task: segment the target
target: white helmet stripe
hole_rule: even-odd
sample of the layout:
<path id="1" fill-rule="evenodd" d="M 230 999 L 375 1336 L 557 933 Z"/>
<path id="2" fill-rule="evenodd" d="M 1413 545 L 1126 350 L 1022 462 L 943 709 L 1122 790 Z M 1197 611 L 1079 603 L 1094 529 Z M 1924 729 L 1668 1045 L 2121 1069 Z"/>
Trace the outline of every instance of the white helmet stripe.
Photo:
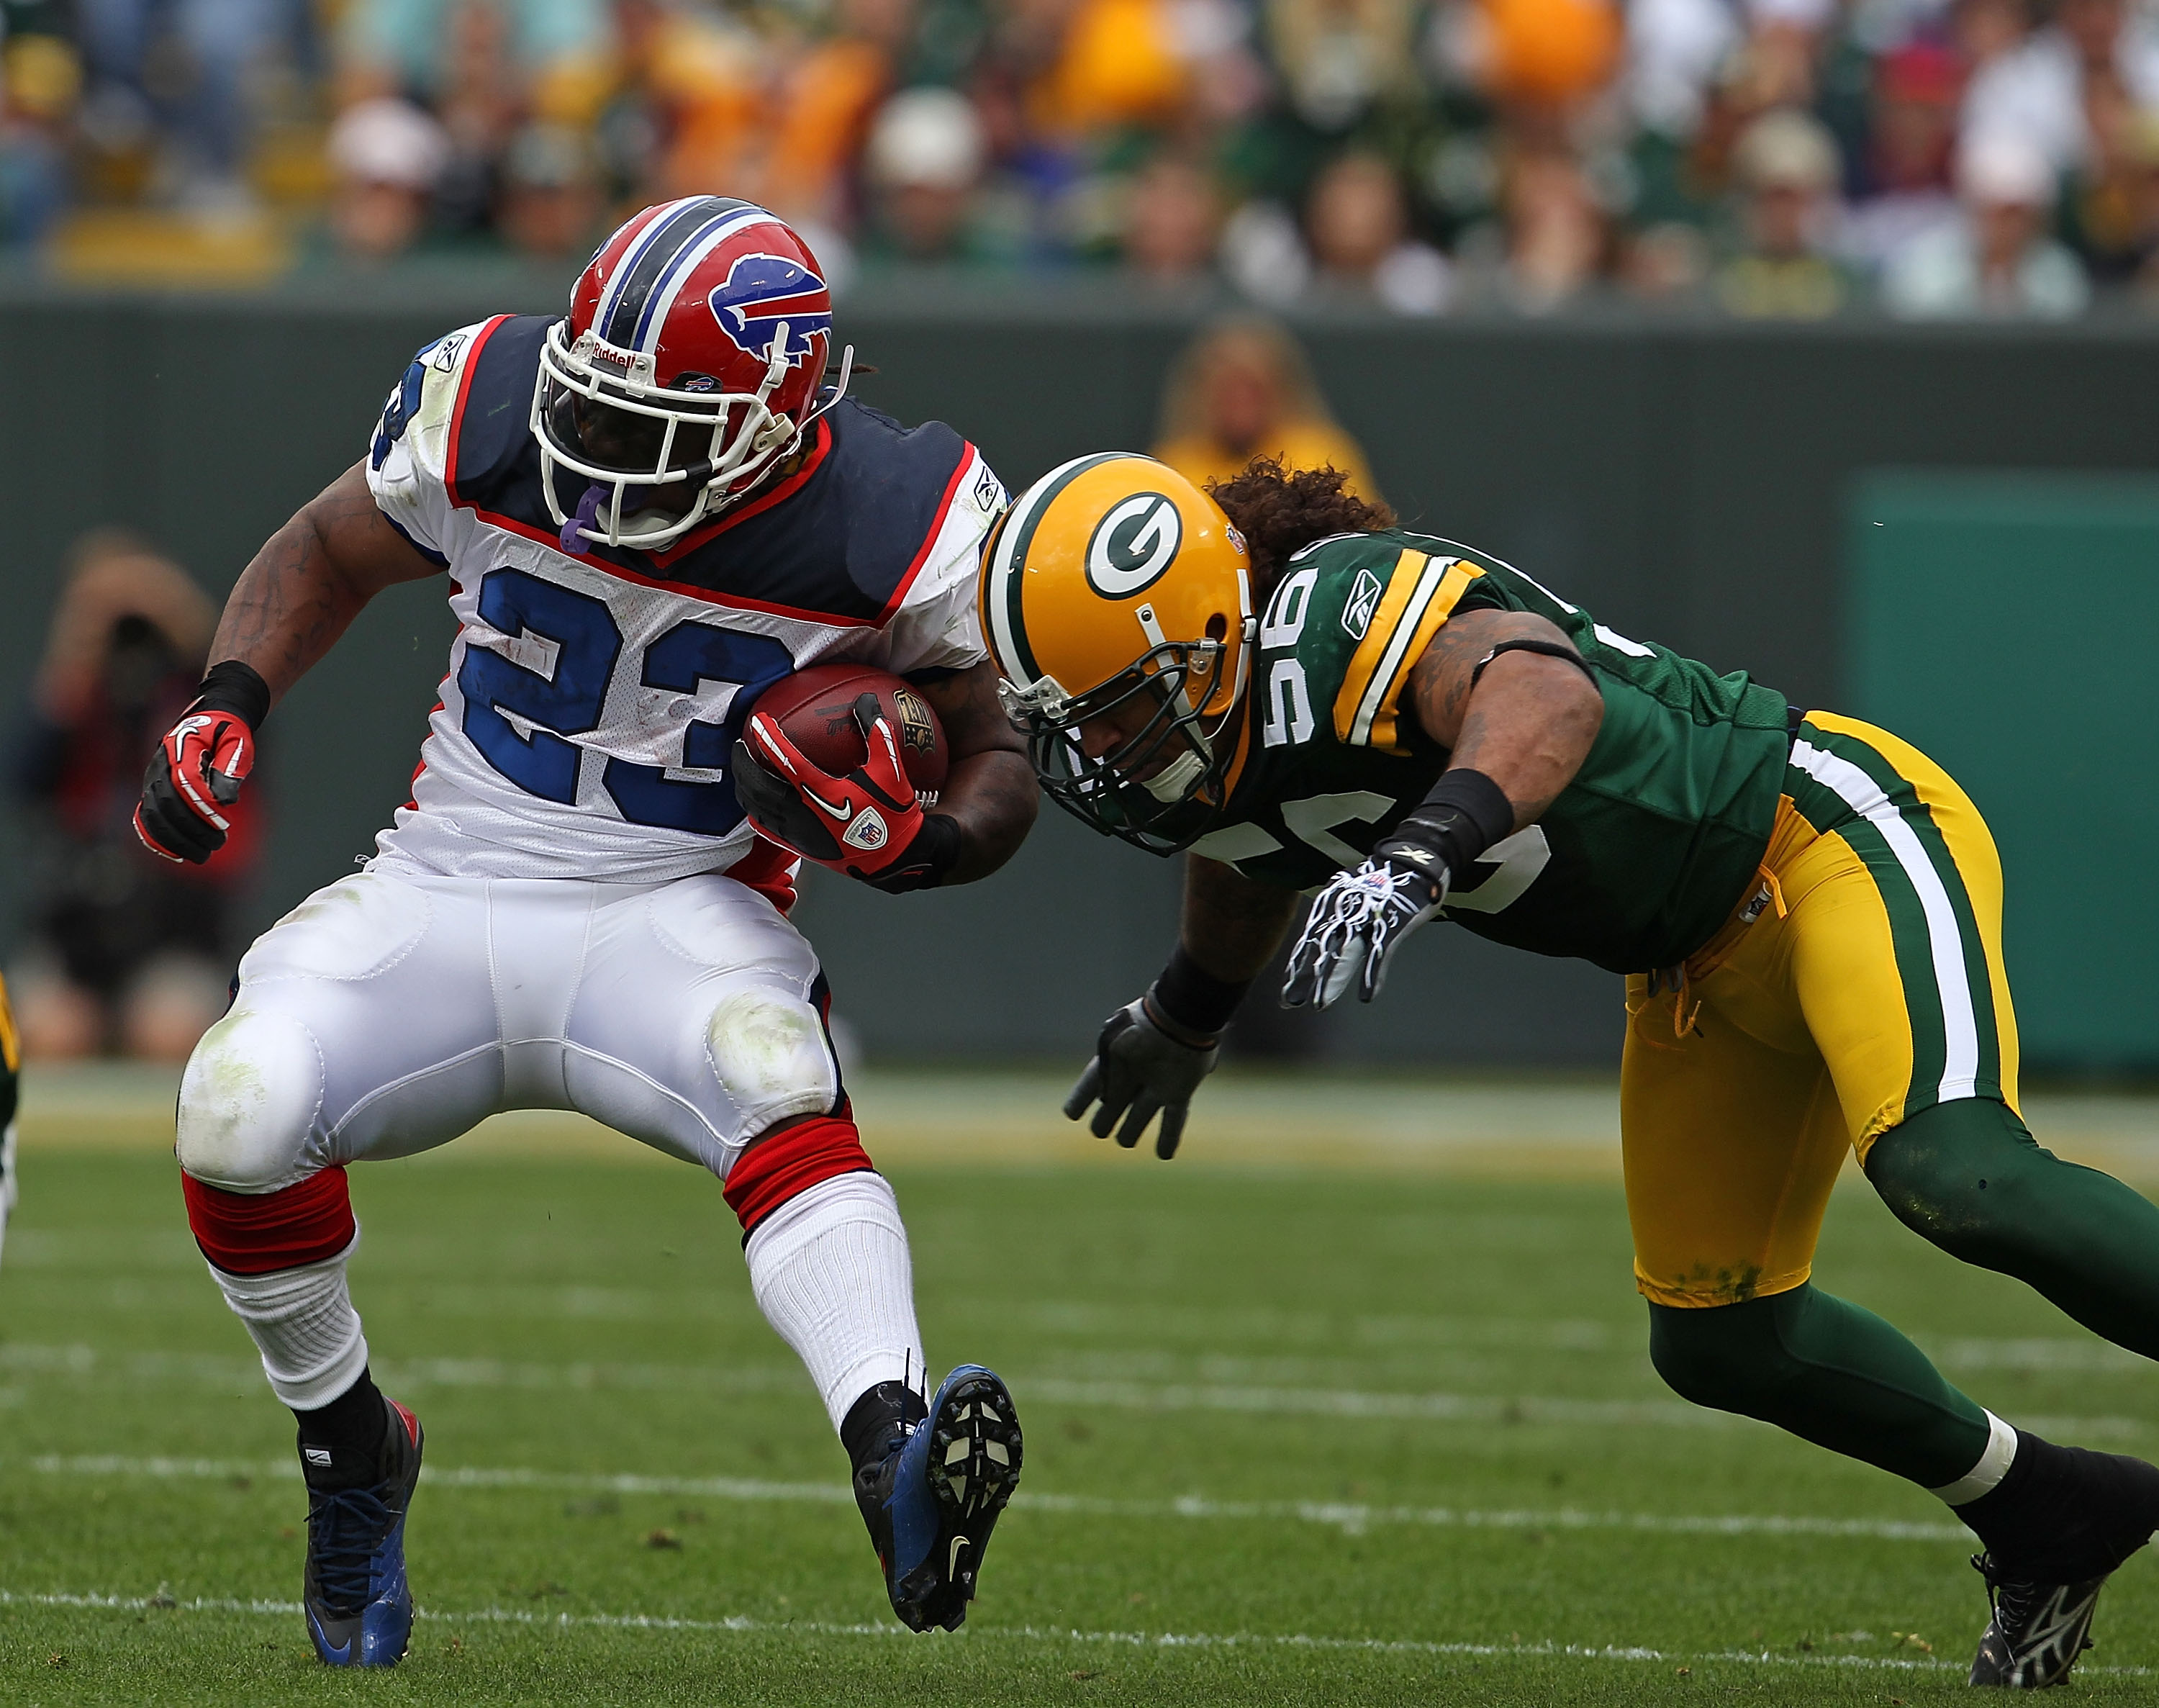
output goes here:
<path id="1" fill-rule="evenodd" d="M 705 198 L 692 195 L 662 205 L 642 230 L 617 266 L 614 277 L 608 282 L 596 308 L 592 323 L 593 330 L 604 337 L 604 331 L 620 302 L 624 288 L 637 271 L 638 263 L 681 210 Z"/>
<path id="2" fill-rule="evenodd" d="M 681 291 L 696 268 L 717 246 L 748 225 L 774 219 L 762 208 L 743 206 L 721 215 L 698 231 L 651 287 L 638 329 L 634 349 L 654 355 L 667 318 Z"/>

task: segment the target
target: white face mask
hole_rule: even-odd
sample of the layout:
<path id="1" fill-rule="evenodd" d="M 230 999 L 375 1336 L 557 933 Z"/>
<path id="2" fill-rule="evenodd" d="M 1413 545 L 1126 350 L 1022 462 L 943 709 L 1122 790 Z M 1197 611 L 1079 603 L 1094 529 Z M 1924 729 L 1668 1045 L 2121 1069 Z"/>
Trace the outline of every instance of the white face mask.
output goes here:
<path id="1" fill-rule="evenodd" d="M 1198 753 L 1188 749 L 1153 777 L 1147 779 L 1141 785 L 1155 799 L 1166 804 L 1173 804 L 1183 799 L 1187 790 L 1204 773 L 1205 763 Z"/>

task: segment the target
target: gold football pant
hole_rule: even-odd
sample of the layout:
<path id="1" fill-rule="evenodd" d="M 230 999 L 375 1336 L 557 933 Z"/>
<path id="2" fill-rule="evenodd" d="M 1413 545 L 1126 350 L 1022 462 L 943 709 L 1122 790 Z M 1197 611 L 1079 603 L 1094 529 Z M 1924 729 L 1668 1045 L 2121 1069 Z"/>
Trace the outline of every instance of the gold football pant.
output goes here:
<path id="1" fill-rule="evenodd" d="M 1934 1105 L 1975 1097 L 2016 1105 L 2017 1042 L 2000 949 L 2001 872 L 1995 846 L 1975 806 L 1944 771 L 1906 743 L 1858 721 L 1815 712 L 1801 725 L 1762 871 L 1726 928 L 1680 970 L 1631 978 L 1621 1098 L 1625 1177 L 1639 1290 L 1658 1305 L 1717 1307 L 1789 1291 L 1805 1283 L 1830 1190 L 1848 1152 L 1863 1162 L 1878 1136 Z"/>

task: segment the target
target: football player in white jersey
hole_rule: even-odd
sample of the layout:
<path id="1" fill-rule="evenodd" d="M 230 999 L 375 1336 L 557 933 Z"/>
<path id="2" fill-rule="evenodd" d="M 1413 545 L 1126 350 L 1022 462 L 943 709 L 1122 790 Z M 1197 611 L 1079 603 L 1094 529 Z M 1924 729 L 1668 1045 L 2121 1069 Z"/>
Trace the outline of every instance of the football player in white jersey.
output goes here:
<path id="1" fill-rule="evenodd" d="M 964 1365 L 928 1394 L 905 1234 L 892 1191 L 862 1149 L 825 1026 L 826 989 L 815 953 L 787 920 L 798 857 L 753 826 L 733 791 L 734 747 L 759 691 L 813 662 L 858 661 L 908 676 L 941 717 L 952 766 L 934 810 L 870 762 L 846 778 L 787 764 L 826 810 L 883 801 L 887 836 L 831 864 L 889 891 L 982 877 L 1017 847 L 1036 811 L 1033 773 L 998 706 L 972 603 L 976 549 L 1005 494 L 976 450 L 940 422 L 907 431 L 826 385 L 831 305 L 814 256 L 784 222 L 747 203 L 699 196 L 645 210 L 601 247 L 560 318 L 496 316 L 422 349 L 391 396 L 366 455 L 275 534 L 242 574 L 225 608 L 199 696 L 153 756 L 137 826 L 153 851 L 199 862 L 219 847 L 263 716 L 384 586 L 443 575 L 459 626 L 409 800 L 363 871 L 318 892 L 257 941 L 242 960 L 234 1006 L 199 1043 L 181 1084 L 177 1146 L 192 1230 L 280 1399 L 294 1410 L 310 1502 L 304 1604 L 315 1650 L 330 1664 L 394 1664 L 412 1622 L 401 1540 L 422 1445 L 413 1415 L 376 1390 L 345 1269 L 358 1238 L 344 1165 L 437 1146 L 502 1109 L 572 1108 L 716 1174 L 741 1222 L 755 1297 L 814 1379 L 855 1467 L 855 1487 L 900 1619 L 916 1630 L 962 1623 L 984 1544 L 1019 1474 L 1022 1440 L 1009 1395 L 994 1374 Z M 816 810 L 766 772 L 758 823 L 796 824 Z M 768 757 L 785 738 L 758 721 Z"/>

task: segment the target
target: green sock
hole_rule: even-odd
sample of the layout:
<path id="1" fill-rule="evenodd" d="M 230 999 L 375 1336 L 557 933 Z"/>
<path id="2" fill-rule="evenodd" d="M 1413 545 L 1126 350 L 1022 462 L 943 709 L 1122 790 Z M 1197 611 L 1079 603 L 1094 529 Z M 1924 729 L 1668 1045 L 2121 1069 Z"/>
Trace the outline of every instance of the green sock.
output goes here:
<path id="1" fill-rule="evenodd" d="M 1866 1174 L 1884 1201 L 1907 1226 L 1965 1261 L 2022 1279 L 2084 1326 L 2125 1348 L 2159 1359 L 2159 1206 L 2105 1173 L 2063 1161 L 2037 1145 L 2014 1112 L 1996 1100 L 1967 1099 L 1934 1106 L 1881 1136 L 1868 1156 Z"/>
<path id="2" fill-rule="evenodd" d="M 1986 1410 L 1946 1382 L 1919 1349 L 1883 1318 L 1805 1285 L 1789 1291 L 1734 1305 L 1690 1310 L 1651 1304 L 1651 1356 L 1659 1372 L 1677 1393 L 1699 1404 L 1761 1419 L 1828 1449 L 1867 1462 L 1934 1490 L 1951 1485 L 1970 1472 L 1988 1447 L 1991 1427 Z"/>

